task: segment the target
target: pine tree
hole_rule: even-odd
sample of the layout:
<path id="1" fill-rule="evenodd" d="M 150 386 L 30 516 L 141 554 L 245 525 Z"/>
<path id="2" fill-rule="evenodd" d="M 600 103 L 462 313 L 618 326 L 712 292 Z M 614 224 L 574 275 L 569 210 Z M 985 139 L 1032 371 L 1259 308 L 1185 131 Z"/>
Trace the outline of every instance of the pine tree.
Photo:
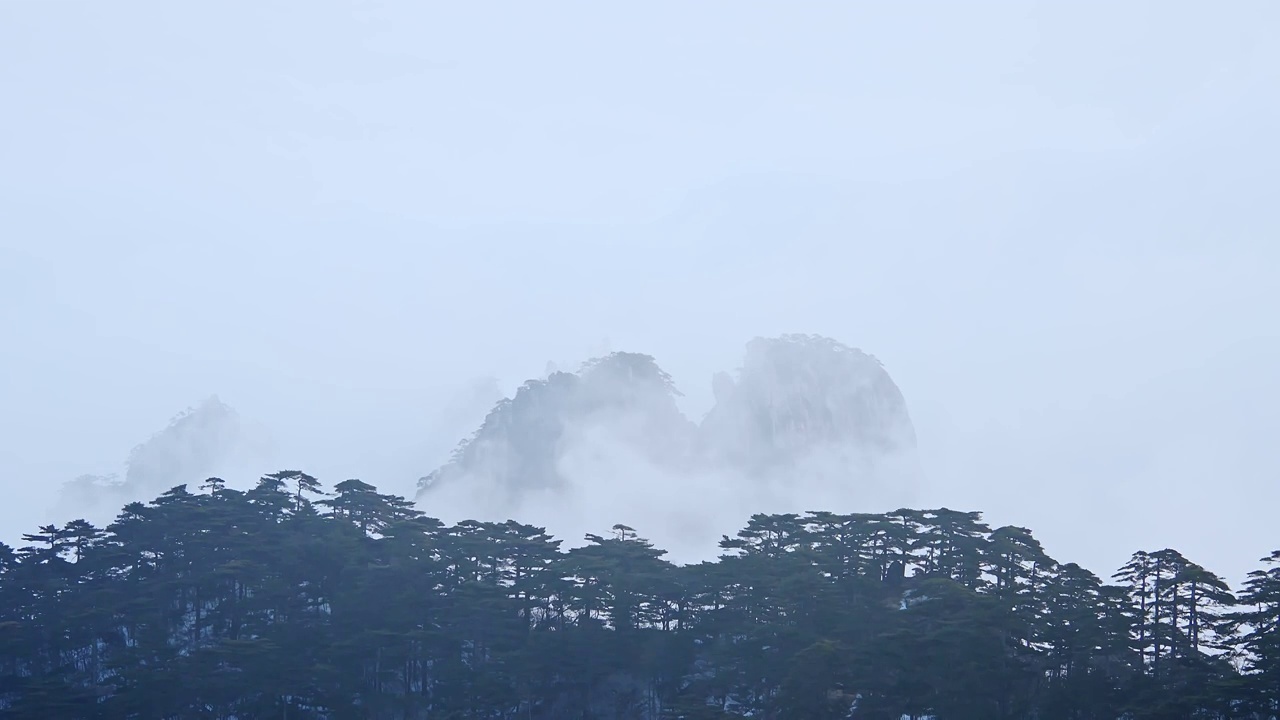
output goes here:
<path id="1" fill-rule="evenodd" d="M 199 496 L 178 485 L 148 503 L 131 503 L 103 530 L 81 520 L 41 526 L 18 551 L 0 544 L 0 717 L 173 718 L 525 718 L 893 718 L 1082 720 L 1086 718 L 1276 718 L 1280 685 L 1280 553 L 1272 554 L 1248 581 L 1239 606 L 1222 579 L 1171 549 L 1136 553 L 1109 585 L 1078 565 L 1053 561 L 1026 527 L 986 528 L 977 512 L 897 510 L 886 514 L 756 514 L 736 536 L 722 539 L 724 555 L 716 561 L 678 567 L 634 529 L 621 523 L 567 552 L 543 528 L 517 523 L 468 520 L 448 526 L 364 482 L 348 479 L 312 507 L 318 486 L 299 471 L 264 475 L 247 493 L 207 479 Z"/>
<path id="2" fill-rule="evenodd" d="M 1238 612 L 1233 619 L 1239 634 L 1236 650 L 1238 657 L 1246 664 L 1247 672 L 1243 682 L 1244 698 L 1247 707 L 1259 717 L 1272 719 L 1280 717 L 1280 551 L 1275 551 L 1260 560 L 1266 567 L 1250 572 L 1239 600 L 1240 605 L 1248 609 Z"/>

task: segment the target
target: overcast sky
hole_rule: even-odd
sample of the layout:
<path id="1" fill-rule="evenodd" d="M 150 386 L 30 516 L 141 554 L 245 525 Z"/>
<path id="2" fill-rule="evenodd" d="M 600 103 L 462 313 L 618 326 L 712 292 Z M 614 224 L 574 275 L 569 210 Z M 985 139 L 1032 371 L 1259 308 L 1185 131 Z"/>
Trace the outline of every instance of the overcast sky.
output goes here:
<path id="1" fill-rule="evenodd" d="M 199 3 L 0 1 L 0 520 L 6 537 L 34 528 L 56 484 L 82 473 L 116 472 L 131 447 L 213 392 L 273 434 L 286 465 L 391 483 L 424 474 L 456 438 L 426 439 L 445 401 L 477 376 L 496 375 L 508 391 L 553 360 L 570 366 L 605 349 L 650 352 L 675 378 L 695 419 L 709 407 L 711 372 L 735 367 L 748 338 L 796 331 L 826 334 L 880 357 L 909 400 L 929 481 L 921 504 L 985 510 L 990 522 L 1029 525 L 1054 555 L 1108 574 L 1134 549 L 1170 546 L 1235 580 L 1278 546 L 1280 306 L 1280 139 L 1280 5 L 1273 2 L 638 3 Z"/>

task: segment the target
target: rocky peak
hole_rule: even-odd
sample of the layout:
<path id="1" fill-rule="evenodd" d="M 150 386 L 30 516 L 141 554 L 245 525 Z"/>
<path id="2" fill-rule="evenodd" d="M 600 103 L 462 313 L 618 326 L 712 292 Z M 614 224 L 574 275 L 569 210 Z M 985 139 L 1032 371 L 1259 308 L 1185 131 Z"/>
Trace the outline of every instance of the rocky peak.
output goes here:
<path id="1" fill-rule="evenodd" d="M 890 452 L 915 449 L 915 437 L 902 393 L 875 357 L 825 337 L 806 335 L 788 335 L 777 338 L 759 338 L 748 344 L 743 364 L 736 379 L 721 372 L 714 380 L 716 403 L 702 423 L 702 448 L 711 458 L 739 465 L 771 464 L 812 448 L 840 445 L 868 452 Z"/>
<path id="2" fill-rule="evenodd" d="M 462 442 L 447 465 L 419 481 L 423 489 L 467 476 L 479 476 L 516 491 L 560 486 L 562 480 L 558 466 L 567 445 L 621 443 L 627 452 L 668 467 L 700 464 L 717 470 L 762 471 L 798 459 L 815 450 L 836 449 L 842 455 L 888 453 L 914 450 L 915 440 L 903 395 L 876 358 L 825 337 L 789 335 L 749 342 L 738 377 L 719 372 L 713 380 L 716 403 L 699 427 L 682 415 L 674 399 L 679 395 L 670 376 L 647 354 L 616 352 L 586 362 L 577 373 L 551 372 L 546 379 L 526 382 L 511 399 L 500 400 L 471 439 Z"/>

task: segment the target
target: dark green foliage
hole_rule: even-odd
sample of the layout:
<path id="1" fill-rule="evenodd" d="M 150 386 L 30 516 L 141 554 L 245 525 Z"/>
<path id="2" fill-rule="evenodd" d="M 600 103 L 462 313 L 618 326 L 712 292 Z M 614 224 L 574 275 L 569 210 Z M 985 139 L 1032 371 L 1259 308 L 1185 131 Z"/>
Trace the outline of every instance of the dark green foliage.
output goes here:
<path id="1" fill-rule="evenodd" d="M 1221 579 L 1171 549 L 1136 553 L 1110 586 L 1080 566 L 1053 561 L 1025 527 L 988 528 L 976 512 L 904 509 L 883 515 L 822 512 L 753 516 L 716 562 L 677 567 L 632 528 L 620 524 L 566 552 L 543 529 L 512 521 L 443 523 L 359 480 L 345 480 L 325 494 L 318 480 L 300 471 L 281 471 L 242 493 L 211 477 L 196 495 L 179 485 L 147 504 L 130 503 L 106 529 L 81 521 L 39 527 L 18 551 L 0 544 L 0 718 L 257 718 L 718 719 L 744 717 L 777 719 L 1106 720 L 1231 718 L 1276 719 L 1280 701 L 1280 551 L 1265 559 L 1237 599 Z"/>

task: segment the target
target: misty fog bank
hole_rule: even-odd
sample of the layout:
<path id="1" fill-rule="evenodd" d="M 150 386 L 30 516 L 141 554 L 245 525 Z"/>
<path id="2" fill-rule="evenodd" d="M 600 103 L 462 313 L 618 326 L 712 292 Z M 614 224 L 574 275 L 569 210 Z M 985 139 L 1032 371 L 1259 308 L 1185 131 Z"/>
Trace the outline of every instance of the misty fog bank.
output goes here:
<path id="1" fill-rule="evenodd" d="M 1276 329 L 1280 95 L 1280 4 L 1261 2 L 1016 3 L 806 4 L 508 7 L 502 16 L 469 4 L 313 2 L 264 5 L 0 3 L 0 89 L 16 110 L 0 117 L 0 527 L 14 535 L 40 520 L 63 482 L 84 475 L 126 476 L 130 449 L 214 392 L 255 430 L 243 466 L 220 469 L 237 485 L 279 468 L 304 468 L 330 483 L 353 476 L 411 497 L 415 479 L 439 467 L 493 406 L 554 362 L 563 370 L 618 348 L 652 354 L 680 385 L 683 416 L 698 421 L 717 403 L 710 377 L 738 363 L 744 338 L 801 331 L 833 336 L 875 351 L 908 397 L 924 476 L 916 505 L 981 508 L 992 521 L 1028 523 L 1046 545 L 1093 568 L 1116 567 L 1130 547 L 1175 546 L 1237 580 L 1274 544 L 1272 509 L 1280 500 L 1280 334 Z M 597 474 L 600 459 L 572 452 L 569 466 Z"/>
<path id="2" fill-rule="evenodd" d="M 619 522 L 641 529 L 670 548 L 674 559 L 690 561 L 714 558 L 717 542 L 755 512 L 796 512 L 831 507 L 863 511 L 890 510 L 916 501 L 921 480 L 914 433 L 903 395 L 875 358 L 826 338 L 794 335 L 752 341 L 736 377 L 718 372 L 714 379 L 716 403 L 698 424 L 687 419 L 675 403 L 681 392 L 651 356 L 616 352 L 587 362 L 577 374 L 559 371 L 549 362 L 547 377 L 526 381 L 510 399 L 501 399 L 485 414 L 498 388 L 488 379 L 460 386 L 452 403 L 426 409 L 414 425 L 439 431 L 462 424 L 480 427 L 416 487 L 420 509 L 449 521 L 518 519 L 542 525 L 571 542 Z M 82 476 L 64 485 L 51 512 L 61 521 L 80 516 L 105 525 L 126 502 L 147 501 L 179 483 L 194 488 L 210 476 L 223 477 L 231 487 L 244 487 L 281 454 L 271 443 L 272 429 L 246 422 L 235 410 L 213 396 L 131 451 L 124 476 Z M 385 448 L 357 446 L 354 440 L 347 446 L 351 457 L 378 456 Z M 383 491 L 404 494 L 404 478 L 382 485 Z"/>

